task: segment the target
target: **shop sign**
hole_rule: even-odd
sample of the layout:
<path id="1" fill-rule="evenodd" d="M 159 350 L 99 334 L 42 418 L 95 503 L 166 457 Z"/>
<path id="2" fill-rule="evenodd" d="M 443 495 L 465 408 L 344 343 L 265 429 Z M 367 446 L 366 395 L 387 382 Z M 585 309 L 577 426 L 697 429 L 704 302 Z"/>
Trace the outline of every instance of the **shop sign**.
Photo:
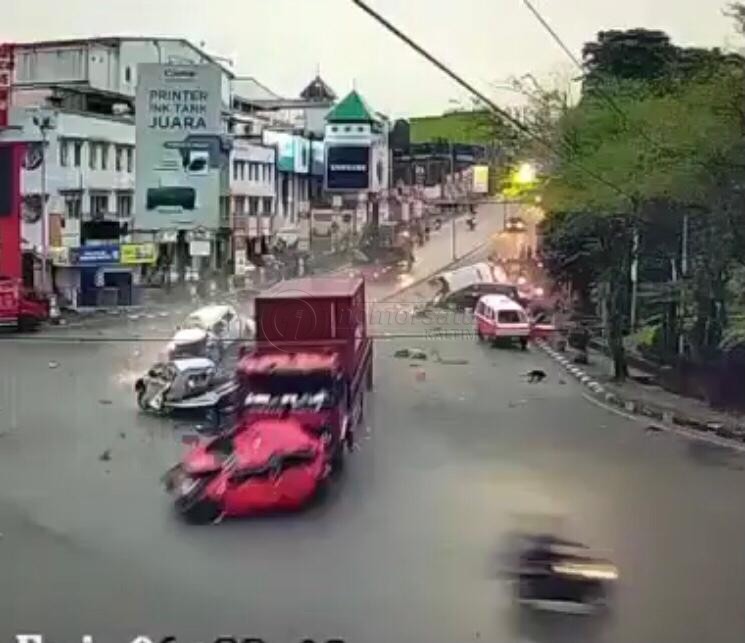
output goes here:
<path id="1" fill-rule="evenodd" d="M 92 266 L 120 264 L 120 245 L 108 244 L 106 245 L 84 246 L 70 250 L 71 259 L 73 264 L 84 266 Z"/>
<path id="2" fill-rule="evenodd" d="M 131 265 L 154 264 L 157 258 L 156 247 L 154 243 L 135 243 L 131 244 L 122 244 L 120 248 L 120 262 L 124 265 Z"/>
<path id="3" fill-rule="evenodd" d="M 193 257 L 197 256 L 208 257 L 211 255 L 211 245 L 209 240 L 192 240 L 189 244 L 189 254 Z"/>

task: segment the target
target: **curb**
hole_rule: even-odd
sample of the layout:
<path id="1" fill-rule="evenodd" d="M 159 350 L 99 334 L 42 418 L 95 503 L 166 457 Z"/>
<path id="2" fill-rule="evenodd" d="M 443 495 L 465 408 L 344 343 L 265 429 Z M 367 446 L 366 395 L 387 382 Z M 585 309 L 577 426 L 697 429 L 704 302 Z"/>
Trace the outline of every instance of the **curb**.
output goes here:
<path id="1" fill-rule="evenodd" d="M 628 418 L 654 420 L 656 428 L 677 434 L 687 438 L 708 442 L 715 445 L 730 448 L 745 453 L 745 433 L 739 433 L 722 425 L 714 423 L 706 424 L 673 411 L 668 411 L 641 401 L 623 397 L 609 390 L 598 381 L 592 378 L 565 356 L 555 350 L 544 340 L 537 340 L 533 343 L 558 363 L 590 392 L 584 396 L 594 403 Z"/>

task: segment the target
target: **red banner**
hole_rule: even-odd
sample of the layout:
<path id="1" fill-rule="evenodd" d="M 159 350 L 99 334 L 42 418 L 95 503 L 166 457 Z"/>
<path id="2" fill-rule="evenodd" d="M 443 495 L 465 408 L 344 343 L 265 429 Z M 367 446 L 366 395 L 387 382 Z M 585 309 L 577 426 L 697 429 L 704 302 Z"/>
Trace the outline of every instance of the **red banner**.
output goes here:
<path id="1" fill-rule="evenodd" d="M 21 187 L 20 183 L 22 163 L 25 152 L 25 146 L 22 142 L 0 144 L 0 276 L 16 278 L 22 278 L 21 225 Z"/>
<path id="2" fill-rule="evenodd" d="M 8 43 L 0 44 L 0 128 L 8 126 L 8 118 L 11 101 L 12 86 L 13 82 L 14 58 L 14 45 Z"/>

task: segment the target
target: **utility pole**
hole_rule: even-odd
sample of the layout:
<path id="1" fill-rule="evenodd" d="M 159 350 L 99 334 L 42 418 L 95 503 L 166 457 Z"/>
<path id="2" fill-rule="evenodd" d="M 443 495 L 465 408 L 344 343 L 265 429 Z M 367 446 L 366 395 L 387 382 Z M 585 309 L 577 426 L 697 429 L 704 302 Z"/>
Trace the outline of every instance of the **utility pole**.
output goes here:
<path id="1" fill-rule="evenodd" d="M 685 321 L 685 278 L 688 273 L 688 228 L 689 224 L 688 213 L 686 212 L 683 217 L 682 228 L 681 268 L 680 297 L 679 325 L 678 342 L 678 355 L 683 356 L 685 352 L 685 335 L 683 330 Z"/>
<path id="2" fill-rule="evenodd" d="M 457 259 L 456 232 L 457 206 L 457 200 L 456 202 L 455 211 L 451 219 L 451 258 L 453 262 Z M 455 199 L 455 181 L 454 172 L 455 168 L 454 157 L 454 152 L 452 140 L 449 140 L 449 149 L 450 177 L 453 196 Z"/>
<path id="3" fill-rule="evenodd" d="M 41 176 L 40 188 L 41 196 L 41 237 L 42 255 L 41 278 L 41 289 L 43 294 L 50 294 L 49 273 L 49 227 L 47 195 L 47 161 L 46 157 L 48 140 L 47 135 L 48 131 L 54 129 L 54 123 L 51 116 L 41 114 L 33 117 L 33 123 L 39 130 L 42 139 L 41 162 L 41 166 L 40 170 Z"/>
<path id="4" fill-rule="evenodd" d="M 630 274 L 632 286 L 630 313 L 630 331 L 632 332 L 636 329 L 637 317 L 638 282 L 638 262 L 639 240 L 639 233 L 636 227 L 633 232 L 632 253 L 632 257 Z"/>

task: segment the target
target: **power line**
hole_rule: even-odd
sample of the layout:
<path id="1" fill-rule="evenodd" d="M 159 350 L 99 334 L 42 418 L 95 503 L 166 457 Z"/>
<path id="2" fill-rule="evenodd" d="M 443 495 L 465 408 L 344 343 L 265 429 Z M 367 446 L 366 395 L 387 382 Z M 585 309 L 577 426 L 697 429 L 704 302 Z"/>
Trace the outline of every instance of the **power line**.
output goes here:
<path id="1" fill-rule="evenodd" d="M 523 0 L 524 4 L 549 34 L 555 42 L 564 52 L 580 71 L 586 72 L 585 64 L 575 55 L 548 21 L 535 7 L 530 0 Z M 625 126 L 629 129 L 630 121 L 628 115 L 617 103 L 612 96 L 601 87 L 597 86 L 593 88 L 596 93 L 601 96 L 612 109 L 618 115 L 622 118 Z M 646 141 L 660 150 L 664 150 L 660 144 L 647 135 L 641 128 L 637 127 L 637 131 Z"/>
<path id="2" fill-rule="evenodd" d="M 383 16 L 372 8 L 362 0 L 351 0 L 356 5 L 413 49 L 490 108 L 495 114 L 524 134 L 531 140 L 538 143 L 546 149 L 561 157 L 563 153 L 550 142 L 537 135 L 528 127 L 499 107 L 490 99 L 429 52 L 404 33 Z M 632 199 L 624 190 L 588 168 L 574 160 L 564 157 L 567 162 L 576 167 L 595 180 L 627 199 Z"/>

